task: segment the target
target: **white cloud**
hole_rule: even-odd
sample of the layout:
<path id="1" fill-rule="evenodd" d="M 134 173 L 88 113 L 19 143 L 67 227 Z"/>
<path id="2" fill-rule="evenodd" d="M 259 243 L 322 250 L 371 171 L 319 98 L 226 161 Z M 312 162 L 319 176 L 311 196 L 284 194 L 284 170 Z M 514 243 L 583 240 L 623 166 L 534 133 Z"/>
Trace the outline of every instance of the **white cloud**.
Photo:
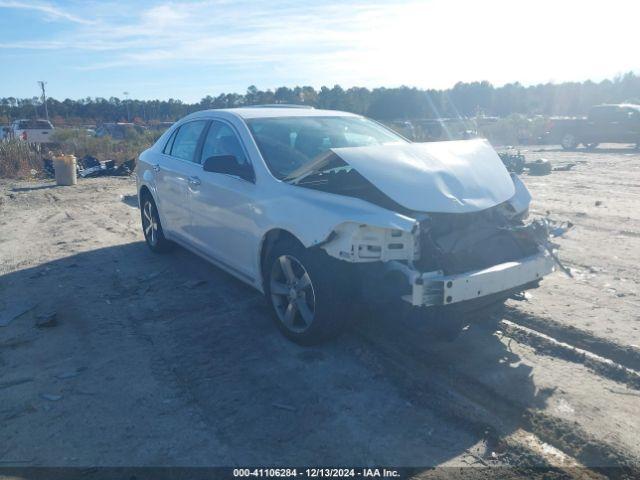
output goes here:
<path id="1" fill-rule="evenodd" d="M 91 22 L 86 19 L 79 17 L 61 9 L 51 4 L 45 3 L 23 1 L 5 0 L 0 0 L 0 8 L 28 10 L 34 11 L 45 15 L 45 18 L 52 20 L 65 20 L 76 23 L 83 24 L 90 24 Z"/>
<path id="2" fill-rule="evenodd" d="M 0 0 L 0 6 L 37 10 L 51 18 L 66 19 L 76 23 L 74 30 L 63 37 L 23 42 L 11 42 L 10 48 L 59 50 L 63 52 L 88 52 L 85 64 L 75 67 L 81 70 L 104 70 L 146 66 L 174 71 L 217 69 L 224 83 L 227 71 L 242 72 L 247 81 L 265 88 L 294 83 L 375 86 L 407 85 L 438 88 L 447 87 L 458 81 L 488 80 L 496 84 L 517 81 L 524 83 L 607 77 L 623 71 L 640 69 L 637 57 L 633 51 L 640 8 L 637 2 L 610 0 L 604 5 L 575 0 L 534 0 L 515 2 L 507 0 L 463 1 L 446 0 L 385 2 L 346 0 L 329 4 L 285 2 L 224 1 L 162 2 L 149 7 L 118 1 L 78 4 L 77 17 L 52 4 Z"/>

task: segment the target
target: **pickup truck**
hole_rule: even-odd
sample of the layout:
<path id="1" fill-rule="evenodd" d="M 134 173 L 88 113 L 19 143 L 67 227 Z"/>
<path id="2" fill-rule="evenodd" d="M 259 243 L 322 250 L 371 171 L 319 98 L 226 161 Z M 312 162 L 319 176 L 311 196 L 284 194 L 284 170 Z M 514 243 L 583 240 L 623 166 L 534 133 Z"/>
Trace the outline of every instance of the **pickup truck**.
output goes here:
<path id="1" fill-rule="evenodd" d="M 12 134 L 14 138 L 26 141 L 32 143 L 52 143 L 51 136 L 53 135 L 54 127 L 48 120 L 35 120 L 21 119 L 13 122 L 12 127 Z"/>
<path id="2" fill-rule="evenodd" d="M 547 136 L 547 143 L 559 143 L 566 150 L 576 149 L 581 143 L 588 149 L 594 149 L 601 143 L 630 143 L 635 144 L 636 148 L 640 148 L 640 105 L 628 104 L 608 104 L 591 107 L 586 118 L 558 119 L 552 119 Z"/>

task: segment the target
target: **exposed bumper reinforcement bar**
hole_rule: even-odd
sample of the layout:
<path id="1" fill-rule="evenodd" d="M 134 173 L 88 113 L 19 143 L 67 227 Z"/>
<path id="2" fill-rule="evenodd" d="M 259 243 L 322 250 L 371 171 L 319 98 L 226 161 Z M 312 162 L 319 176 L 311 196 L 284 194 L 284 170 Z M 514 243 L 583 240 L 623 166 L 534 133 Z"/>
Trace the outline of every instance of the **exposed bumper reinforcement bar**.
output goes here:
<path id="1" fill-rule="evenodd" d="M 403 269 L 413 287 L 410 295 L 406 295 L 402 298 L 415 306 L 427 306 L 446 305 L 475 299 L 513 289 L 540 280 L 544 276 L 554 271 L 555 263 L 552 257 L 546 252 L 541 253 L 514 261 L 495 265 L 486 269 L 447 276 L 439 272 L 420 273 L 407 267 Z"/>

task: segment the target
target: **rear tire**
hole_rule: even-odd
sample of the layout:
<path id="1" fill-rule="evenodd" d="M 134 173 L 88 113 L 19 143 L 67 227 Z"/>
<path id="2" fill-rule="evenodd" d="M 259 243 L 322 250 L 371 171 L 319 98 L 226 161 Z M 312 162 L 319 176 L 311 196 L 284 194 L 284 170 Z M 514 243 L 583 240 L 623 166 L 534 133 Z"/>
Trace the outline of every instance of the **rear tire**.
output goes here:
<path id="1" fill-rule="evenodd" d="M 307 249 L 293 239 L 279 240 L 268 252 L 264 264 L 264 289 L 266 298 L 277 326 L 286 337 L 296 343 L 303 345 L 312 345 L 320 343 L 339 335 L 347 324 L 349 316 L 349 288 L 345 281 L 345 275 L 340 275 L 341 265 L 322 251 Z"/>
<path id="2" fill-rule="evenodd" d="M 165 253 L 173 249 L 174 244 L 168 240 L 164 235 L 157 208 L 155 203 L 151 195 L 147 193 L 141 197 L 141 218 L 144 237 L 148 247 L 155 253 Z"/>

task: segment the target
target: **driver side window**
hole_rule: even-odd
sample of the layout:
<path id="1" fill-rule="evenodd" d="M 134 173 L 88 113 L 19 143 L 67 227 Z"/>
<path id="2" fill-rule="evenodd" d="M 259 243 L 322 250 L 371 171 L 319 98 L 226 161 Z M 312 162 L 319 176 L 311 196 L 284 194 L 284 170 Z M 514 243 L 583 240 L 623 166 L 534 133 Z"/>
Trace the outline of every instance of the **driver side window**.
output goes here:
<path id="1" fill-rule="evenodd" d="M 227 155 L 233 155 L 239 165 L 247 165 L 248 162 L 240 141 L 231 127 L 224 123 L 213 120 L 203 144 L 201 162 L 203 165 L 205 160 L 212 156 Z"/>

